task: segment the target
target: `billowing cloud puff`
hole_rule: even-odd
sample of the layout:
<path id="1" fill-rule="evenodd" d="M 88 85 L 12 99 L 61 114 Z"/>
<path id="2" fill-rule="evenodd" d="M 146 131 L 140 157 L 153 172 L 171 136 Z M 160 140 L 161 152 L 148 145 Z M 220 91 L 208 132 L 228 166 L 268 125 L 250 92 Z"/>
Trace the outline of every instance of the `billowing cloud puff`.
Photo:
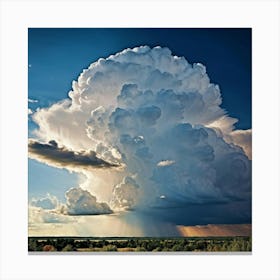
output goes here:
<path id="1" fill-rule="evenodd" d="M 84 190 L 80 188 L 71 188 L 71 189 L 67 191 L 65 195 L 67 200 L 66 205 L 66 209 L 67 214 L 72 215 L 91 215 L 108 214 L 112 213 L 112 211 L 108 205 L 109 204 L 107 204 L 103 202 L 97 202 L 96 197 L 86 190 Z"/>
<path id="2" fill-rule="evenodd" d="M 121 121 L 126 120 L 126 126 L 133 120 L 138 121 L 130 127 L 135 129 L 140 124 L 146 129 L 151 128 L 157 119 L 161 124 L 165 122 L 169 124 L 176 121 L 186 121 L 193 124 L 211 123 L 224 115 L 226 119 L 232 119 L 225 116 L 224 110 L 219 106 L 222 102 L 219 87 L 210 83 L 205 67 L 199 63 L 192 65 L 187 62 L 185 58 L 173 56 L 168 48 L 157 47 L 152 49 L 146 46 L 132 49 L 127 49 L 106 59 L 100 59 L 82 72 L 77 81 L 73 81 L 73 89 L 69 93 L 70 98 L 55 104 L 48 108 L 40 109 L 33 117 L 34 121 L 38 123 L 40 127 L 37 134 L 46 141 L 53 140 L 75 150 L 94 148 L 99 142 L 104 143 L 104 138 L 108 131 L 109 119 L 111 115 L 111 125 L 119 126 Z M 106 142 L 112 142 L 108 138 Z"/>
<path id="3" fill-rule="evenodd" d="M 252 130 L 250 129 L 246 130 L 237 130 L 233 131 L 229 134 L 226 137 L 226 141 L 230 142 L 228 143 L 233 143 L 243 148 L 245 152 L 249 159 L 252 159 Z"/>
<path id="4" fill-rule="evenodd" d="M 34 141 L 30 143 L 30 156 L 49 162 L 59 162 L 62 167 L 65 161 L 87 168 L 88 165 L 107 167 L 120 164 L 125 168 L 110 176 L 118 179 L 118 183 L 113 187 L 106 184 L 106 178 L 101 178 L 93 184 L 86 182 L 83 186 L 94 186 L 92 191 L 96 194 L 112 190 L 111 206 L 119 208 L 175 207 L 188 204 L 219 203 L 227 203 L 231 201 L 249 201 L 251 196 L 251 163 L 238 141 L 233 129 L 237 119 L 229 117 L 221 106 L 222 100 L 219 87 L 211 83 L 204 66 L 199 63 L 191 64 L 183 57 L 173 56 L 168 48 L 142 46 L 132 49 L 128 49 L 104 59 L 102 58 L 92 64 L 80 74 L 78 80 L 73 82 L 68 98 L 47 108 L 39 109 L 31 116 L 38 125 L 37 136 L 45 142 L 52 141 L 48 144 L 41 144 Z M 85 196 L 86 203 L 95 201 L 88 194 L 77 190 L 69 193 L 71 197 Z M 69 197 L 68 208 L 83 213 L 89 211 L 86 206 L 76 208 Z M 228 141 L 230 134 L 236 141 Z M 55 143 L 60 143 L 64 148 L 59 148 Z M 86 175 L 88 179 L 95 177 Z M 102 189 L 98 183 L 102 181 Z"/>
<path id="5" fill-rule="evenodd" d="M 118 165 L 111 164 L 101 159 L 96 156 L 96 152 L 92 151 L 85 151 L 75 152 L 68 149 L 64 147 L 58 147 L 58 144 L 54 140 L 50 141 L 46 144 L 33 140 L 29 140 L 28 146 L 30 158 L 36 159 L 42 162 L 58 167 L 62 167 L 71 168 L 75 169 L 75 167 L 92 168 L 115 167 Z"/>
<path id="6" fill-rule="evenodd" d="M 160 187 L 156 188 L 161 191 L 160 194 L 165 196 L 164 203 L 177 204 L 193 203 L 226 202 L 235 199 L 250 199 L 251 183 L 250 179 L 251 165 L 246 156 L 240 148 L 227 144 L 222 138 L 218 137 L 215 131 L 209 128 L 198 126 L 192 126 L 189 124 L 179 124 L 165 132 L 159 140 L 161 146 L 153 147 L 157 154 L 166 154 L 168 158 L 176 158 L 176 162 L 171 165 L 167 165 L 163 168 L 159 166 L 153 170 L 152 179 Z M 176 142 L 176 148 L 170 149 L 170 143 Z"/>
<path id="7" fill-rule="evenodd" d="M 117 209 L 128 209 L 126 210 L 133 209 L 137 204 L 140 193 L 139 192 L 139 187 L 134 179 L 130 177 L 125 177 L 121 183 L 115 186 L 113 190 L 112 199 L 110 203 L 112 207 L 112 208 Z"/>
<path id="8" fill-rule="evenodd" d="M 61 203 L 56 197 L 49 194 L 45 197 L 36 199 L 32 198 L 29 204 L 29 224 L 44 223 L 66 223 L 72 221 L 73 223 L 73 219 L 66 218 L 66 216 L 85 215 L 91 215 L 110 214 L 113 212 L 107 204 L 103 202 L 99 203 L 93 195 L 89 192 L 80 188 L 72 188 L 67 191 L 65 195 L 66 199 L 66 204 Z"/>

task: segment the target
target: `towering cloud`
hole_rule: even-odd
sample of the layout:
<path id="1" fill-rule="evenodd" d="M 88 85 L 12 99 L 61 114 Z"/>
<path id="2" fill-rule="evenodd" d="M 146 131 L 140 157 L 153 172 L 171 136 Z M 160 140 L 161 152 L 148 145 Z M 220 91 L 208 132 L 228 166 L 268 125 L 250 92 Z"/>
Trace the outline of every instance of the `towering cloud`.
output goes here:
<path id="1" fill-rule="evenodd" d="M 30 156 L 52 165 L 70 168 L 78 166 L 87 170 L 89 166 L 100 167 L 115 167 L 122 165 L 123 169 L 113 168 L 110 177 L 110 181 L 118 181 L 114 186 L 106 183 L 106 178 L 96 170 L 92 170 L 92 175 L 87 174 L 88 181 L 82 185 L 98 196 L 103 193 L 112 193 L 106 197 L 112 208 L 137 209 L 146 209 L 150 207 L 179 207 L 189 204 L 220 203 L 226 204 L 232 201 L 244 201 L 250 209 L 251 187 L 251 162 L 245 153 L 251 153 L 242 145 L 244 132 L 234 132 L 234 124 L 238 121 L 228 116 L 221 106 L 222 100 L 219 87 L 211 83 L 204 66 L 199 63 L 189 64 L 184 57 L 173 56 L 168 48 L 142 46 L 132 49 L 126 49 L 105 59 L 102 58 L 92 64 L 80 74 L 78 80 L 74 81 L 68 98 L 47 108 L 38 109 L 31 117 L 38 124 L 37 137 L 46 144 L 31 140 L 29 144 Z M 251 144 L 248 136 L 245 141 L 248 148 Z M 88 212 L 86 207 L 81 212 Z M 99 179 L 91 180 L 100 175 Z M 87 197 L 87 202 L 93 202 Z"/>

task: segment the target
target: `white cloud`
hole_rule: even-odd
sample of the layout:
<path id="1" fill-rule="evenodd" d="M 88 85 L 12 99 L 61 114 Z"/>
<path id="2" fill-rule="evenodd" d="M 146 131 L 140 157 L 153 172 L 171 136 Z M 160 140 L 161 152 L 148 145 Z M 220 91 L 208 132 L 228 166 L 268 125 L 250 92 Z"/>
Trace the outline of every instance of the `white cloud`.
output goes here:
<path id="1" fill-rule="evenodd" d="M 157 166 L 161 167 L 168 166 L 169 166 L 175 163 L 175 161 L 173 160 L 164 160 L 159 162 L 158 161 Z"/>
<path id="2" fill-rule="evenodd" d="M 97 202 L 96 198 L 87 191 L 83 190 L 80 188 L 72 188 L 67 191 L 65 195 L 67 200 L 66 205 L 58 201 L 57 197 L 49 194 L 45 197 L 41 198 L 32 198 L 29 204 L 28 212 L 28 218 L 29 226 L 34 226 L 37 224 L 62 224 L 71 222 L 71 223 L 75 222 L 75 218 L 71 218 L 70 216 L 81 215 L 89 215 L 110 214 L 113 212 L 106 203 L 102 203 Z"/>
<path id="3" fill-rule="evenodd" d="M 32 109 L 28 108 L 28 115 L 34 114 L 33 113 Z"/>
<path id="4" fill-rule="evenodd" d="M 208 127 L 215 129 L 217 133 L 222 133 L 225 135 L 229 134 L 230 133 L 234 130 L 234 125 L 239 121 L 235 118 L 233 118 L 226 116 L 228 115 L 224 115 L 207 124 L 205 125 Z"/>
<path id="5" fill-rule="evenodd" d="M 43 209 L 56 209 L 58 207 L 59 203 L 57 198 L 56 197 L 49 194 L 47 194 L 47 196 L 43 198 L 39 198 L 35 199 L 36 198 L 31 199 L 30 205 L 35 207 L 39 207 Z"/>
<path id="6" fill-rule="evenodd" d="M 54 141 L 68 151 L 78 154 L 82 151 L 86 153 L 95 152 L 105 161 L 111 163 L 122 163 L 123 169 L 113 171 L 110 180 L 119 182 L 113 185 L 104 183 L 109 176 L 99 171 L 87 176 L 88 182 L 84 182 L 83 186 L 98 196 L 112 191 L 114 207 L 141 207 L 152 206 L 157 203 L 174 204 L 226 202 L 230 200 L 251 199 L 251 164 L 241 147 L 240 133 L 234 132 L 234 125 L 238 119 L 229 117 L 221 106 L 222 99 L 219 87 L 211 83 L 204 65 L 197 63 L 191 65 L 185 58 L 173 56 L 168 48 L 150 48 L 145 46 L 132 49 L 127 49 L 106 59 L 99 59 L 81 73 L 77 81 L 73 81 L 72 89 L 69 93 L 69 98 L 47 108 L 39 109 L 32 115 L 33 121 L 39 125 L 37 136 L 45 142 Z M 234 143 L 240 143 L 236 145 L 226 142 L 231 134 Z M 125 181 L 134 174 L 133 183 Z M 166 199 L 157 200 L 163 193 Z M 87 199 L 92 200 L 86 195 Z"/>
<path id="7" fill-rule="evenodd" d="M 56 223 L 54 224 L 61 223 L 67 223 L 71 221 L 71 220 L 64 215 L 63 211 L 62 211 L 65 207 L 57 198 L 57 197 L 47 193 L 46 197 L 36 198 L 32 198 L 30 201 L 28 209 L 28 219 L 29 225 L 32 225 L 40 223 Z"/>
<path id="8" fill-rule="evenodd" d="M 37 103 L 39 101 L 37 100 L 28 98 L 28 102 L 31 103 Z M 31 66 L 30 65 L 30 67 L 31 67 Z"/>
<path id="9" fill-rule="evenodd" d="M 40 224 L 45 223 L 56 223 L 54 224 L 60 223 L 64 223 L 73 222 L 73 219 L 69 219 L 69 217 L 60 213 L 56 210 L 43 209 L 43 208 L 30 205 L 29 204 L 28 213 L 28 221 L 29 225 L 32 225 L 40 223 Z"/>
<path id="10" fill-rule="evenodd" d="M 237 145 L 241 147 L 242 147 L 249 159 L 252 159 L 252 130 L 250 129 L 246 130 L 237 130 L 233 131 L 225 138 L 227 142 L 236 144 Z"/>
<path id="11" fill-rule="evenodd" d="M 125 177 L 122 182 L 114 187 L 112 195 L 112 199 L 110 203 L 113 209 L 133 209 L 136 205 L 140 194 L 139 191 L 139 187 L 136 182 L 132 177 Z"/>
<path id="12" fill-rule="evenodd" d="M 91 215 L 108 214 L 112 213 L 112 211 L 108 205 L 104 202 L 97 202 L 96 197 L 86 190 L 80 189 L 82 188 L 76 187 L 78 188 L 72 188 L 66 192 L 65 197 L 66 195 L 66 209 L 65 209 L 68 215 Z"/>

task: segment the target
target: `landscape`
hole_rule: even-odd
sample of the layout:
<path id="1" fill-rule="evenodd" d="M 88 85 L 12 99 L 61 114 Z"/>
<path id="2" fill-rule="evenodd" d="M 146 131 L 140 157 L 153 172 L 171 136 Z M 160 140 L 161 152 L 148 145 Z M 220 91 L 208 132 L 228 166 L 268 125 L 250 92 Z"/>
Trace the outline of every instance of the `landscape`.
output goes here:
<path id="1" fill-rule="evenodd" d="M 28 253 L 113 253 L 222 252 L 252 252 L 252 141 L 251 28 L 29 28 L 28 33 L 28 245 Z"/>
<path id="2" fill-rule="evenodd" d="M 250 237 L 214 237 L 172 238 L 147 238 L 143 237 L 137 238 L 120 238 L 118 237 L 105 239 L 103 238 L 59 237 L 48 237 L 44 238 L 40 237 L 29 237 L 28 244 L 28 250 L 31 252 L 73 252 L 71 251 L 80 252 L 161 252 L 238 252 L 251 252 L 252 248 L 251 239 Z"/>

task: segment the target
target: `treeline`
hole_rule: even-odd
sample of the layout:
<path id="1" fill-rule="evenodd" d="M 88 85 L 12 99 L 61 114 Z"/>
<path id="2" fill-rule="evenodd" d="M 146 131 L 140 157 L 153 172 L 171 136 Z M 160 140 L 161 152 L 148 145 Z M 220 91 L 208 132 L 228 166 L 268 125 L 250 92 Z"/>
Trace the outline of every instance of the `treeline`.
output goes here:
<path id="1" fill-rule="evenodd" d="M 216 238 L 218 237 L 210 238 L 172 238 L 168 239 L 156 238 L 137 238 L 119 239 L 111 240 L 110 238 L 106 239 L 101 239 L 95 240 L 95 239 L 63 238 L 45 238 L 28 237 L 28 251 L 67 251 L 94 252 L 98 251 L 104 252 L 109 251 L 128 252 L 132 251 L 137 252 L 157 252 L 180 251 L 220 252 L 225 252 L 252 251 L 252 244 L 251 237 L 236 237 Z"/>

